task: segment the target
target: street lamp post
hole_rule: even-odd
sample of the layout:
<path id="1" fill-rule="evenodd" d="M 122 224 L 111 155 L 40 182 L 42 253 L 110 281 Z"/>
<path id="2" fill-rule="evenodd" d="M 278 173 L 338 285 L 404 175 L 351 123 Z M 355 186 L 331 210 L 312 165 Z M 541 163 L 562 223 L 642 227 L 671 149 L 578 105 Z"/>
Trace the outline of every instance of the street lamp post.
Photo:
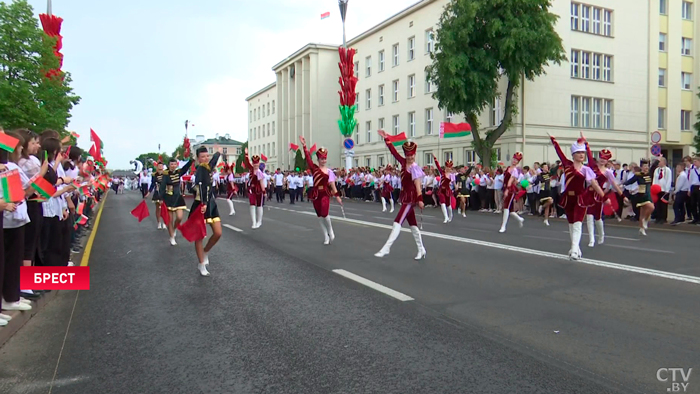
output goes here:
<path id="1" fill-rule="evenodd" d="M 345 29 L 345 21 L 347 13 L 347 8 L 349 0 L 338 0 L 342 22 L 343 30 L 343 47 L 347 50 L 346 34 Z M 349 171 L 352 167 L 352 159 L 355 153 L 351 150 L 346 149 L 344 150 L 345 156 L 345 162 L 346 170 Z"/>

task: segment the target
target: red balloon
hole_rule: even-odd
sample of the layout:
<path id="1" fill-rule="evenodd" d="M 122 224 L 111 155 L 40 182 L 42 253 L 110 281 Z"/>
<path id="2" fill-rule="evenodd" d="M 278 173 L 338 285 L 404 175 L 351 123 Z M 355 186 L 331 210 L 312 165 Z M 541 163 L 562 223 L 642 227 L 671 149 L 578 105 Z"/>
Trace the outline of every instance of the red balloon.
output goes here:
<path id="1" fill-rule="evenodd" d="M 652 202 L 656 203 L 658 199 L 658 195 L 661 191 L 661 186 L 657 184 L 653 184 L 650 189 L 650 193 L 652 198 Z"/>
<path id="2" fill-rule="evenodd" d="M 476 185 L 480 185 L 480 178 L 476 178 L 475 177 L 474 182 Z"/>

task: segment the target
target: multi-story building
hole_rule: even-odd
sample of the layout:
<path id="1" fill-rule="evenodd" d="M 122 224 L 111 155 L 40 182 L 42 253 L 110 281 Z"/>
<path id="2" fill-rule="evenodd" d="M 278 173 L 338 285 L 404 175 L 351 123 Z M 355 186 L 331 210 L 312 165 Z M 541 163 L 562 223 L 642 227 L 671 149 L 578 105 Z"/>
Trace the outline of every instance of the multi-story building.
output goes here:
<path id="1" fill-rule="evenodd" d="M 675 160 L 690 152 L 691 132 L 697 110 L 697 87 L 692 76 L 698 66 L 694 61 L 695 5 L 693 1 L 653 0 L 640 6 L 639 0 L 588 0 L 582 1 L 554 0 L 551 11 L 560 16 L 555 27 L 562 40 L 569 62 L 546 67 L 547 75 L 521 83 L 516 94 L 517 111 L 510 127 L 494 146 L 497 161 L 507 162 L 516 150 L 524 152 L 526 164 L 557 159 L 548 137 L 552 133 L 563 145 L 573 142 L 583 130 L 593 149 L 610 148 L 617 159 L 629 163 L 649 156 L 653 133 L 659 129 L 663 154 Z M 439 138 L 440 122 L 464 122 L 462 114 L 450 114 L 440 109 L 432 94 L 437 88 L 426 81 L 425 68 L 431 63 L 430 52 L 434 50 L 434 32 L 447 0 L 422 0 L 347 42 L 348 46 L 356 49 L 355 70 L 358 79 L 354 166 L 378 167 L 394 161 L 375 131 L 381 128 L 394 134 L 404 132 L 419 145 L 418 163 L 430 165 L 433 153 L 442 161 L 450 158 L 458 165 L 480 160 L 473 151 L 471 136 L 445 140 Z M 286 152 L 286 160 L 291 161 L 287 147 L 302 132 L 316 142 L 323 137 L 327 147 L 339 146 L 341 139 L 336 127 L 337 107 L 337 48 L 310 44 L 276 66 L 278 99 L 281 104 L 278 120 L 282 131 L 277 137 L 277 146 Z M 483 131 L 497 127 L 503 118 L 505 97 L 500 97 L 482 111 L 479 119 Z M 339 157 L 330 156 L 332 166 L 339 166 L 342 149 L 338 147 Z M 507 81 L 504 76 L 499 82 L 501 94 L 505 94 Z M 304 70 L 300 81 L 294 70 Z M 316 59 L 306 54 L 315 50 Z"/>
<path id="2" fill-rule="evenodd" d="M 205 139 L 203 135 L 197 135 L 193 144 L 191 142 L 191 149 L 193 154 L 202 145 L 208 148 L 210 154 L 214 154 L 216 146 L 222 148 L 222 159 L 228 163 L 234 163 L 238 157 L 242 152 L 241 148 L 243 144 L 242 142 L 231 139 L 229 133 L 221 137 L 217 132 L 215 138 Z"/>
<path id="3" fill-rule="evenodd" d="M 277 128 L 279 124 L 278 117 L 277 103 L 278 103 L 276 83 L 272 83 L 261 90 L 246 98 L 249 114 L 248 127 L 249 131 L 248 136 L 248 147 L 250 156 L 257 155 L 265 155 L 268 159 L 266 163 L 266 168 L 277 168 L 280 162 L 277 148 L 278 142 Z"/>

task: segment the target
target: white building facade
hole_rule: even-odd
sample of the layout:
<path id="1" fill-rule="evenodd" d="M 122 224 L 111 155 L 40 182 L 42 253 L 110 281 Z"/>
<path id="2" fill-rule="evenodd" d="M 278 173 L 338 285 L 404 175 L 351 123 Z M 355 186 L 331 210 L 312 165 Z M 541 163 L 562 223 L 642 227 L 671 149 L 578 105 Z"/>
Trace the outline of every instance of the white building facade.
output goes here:
<path id="1" fill-rule="evenodd" d="M 246 99 L 249 114 L 248 123 L 248 147 L 250 156 L 257 155 L 265 155 L 268 159 L 266 163 L 266 168 L 277 168 L 279 163 L 279 157 L 277 147 L 278 142 L 277 133 L 278 118 L 277 103 L 278 103 L 276 83 L 272 83 L 259 91 L 250 96 Z"/>

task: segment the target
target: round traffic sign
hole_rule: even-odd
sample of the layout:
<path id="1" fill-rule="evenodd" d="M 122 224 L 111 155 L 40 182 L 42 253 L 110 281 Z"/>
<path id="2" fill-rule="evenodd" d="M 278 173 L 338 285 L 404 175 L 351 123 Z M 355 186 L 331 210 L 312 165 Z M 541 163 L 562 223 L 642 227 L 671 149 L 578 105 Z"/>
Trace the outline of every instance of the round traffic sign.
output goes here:
<path id="1" fill-rule="evenodd" d="M 657 144 L 662 141 L 661 140 L 662 137 L 660 132 L 658 131 L 654 131 L 651 136 L 651 141 L 653 144 Z"/>
<path id="2" fill-rule="evenodd" d="M 657 156 L 659 156 L 661 153 L 661 147 L 659 144 L 655 144 L 653 145 L 652 145 L 650 150 L 652 155 Z"/>
<path id="3" fill-rule="evenodd" d="M 346 138 L 343 143 L 345 149 L 349 150 L 353 148 L 354 146 L 354 142 L 352 138 Z"/>

